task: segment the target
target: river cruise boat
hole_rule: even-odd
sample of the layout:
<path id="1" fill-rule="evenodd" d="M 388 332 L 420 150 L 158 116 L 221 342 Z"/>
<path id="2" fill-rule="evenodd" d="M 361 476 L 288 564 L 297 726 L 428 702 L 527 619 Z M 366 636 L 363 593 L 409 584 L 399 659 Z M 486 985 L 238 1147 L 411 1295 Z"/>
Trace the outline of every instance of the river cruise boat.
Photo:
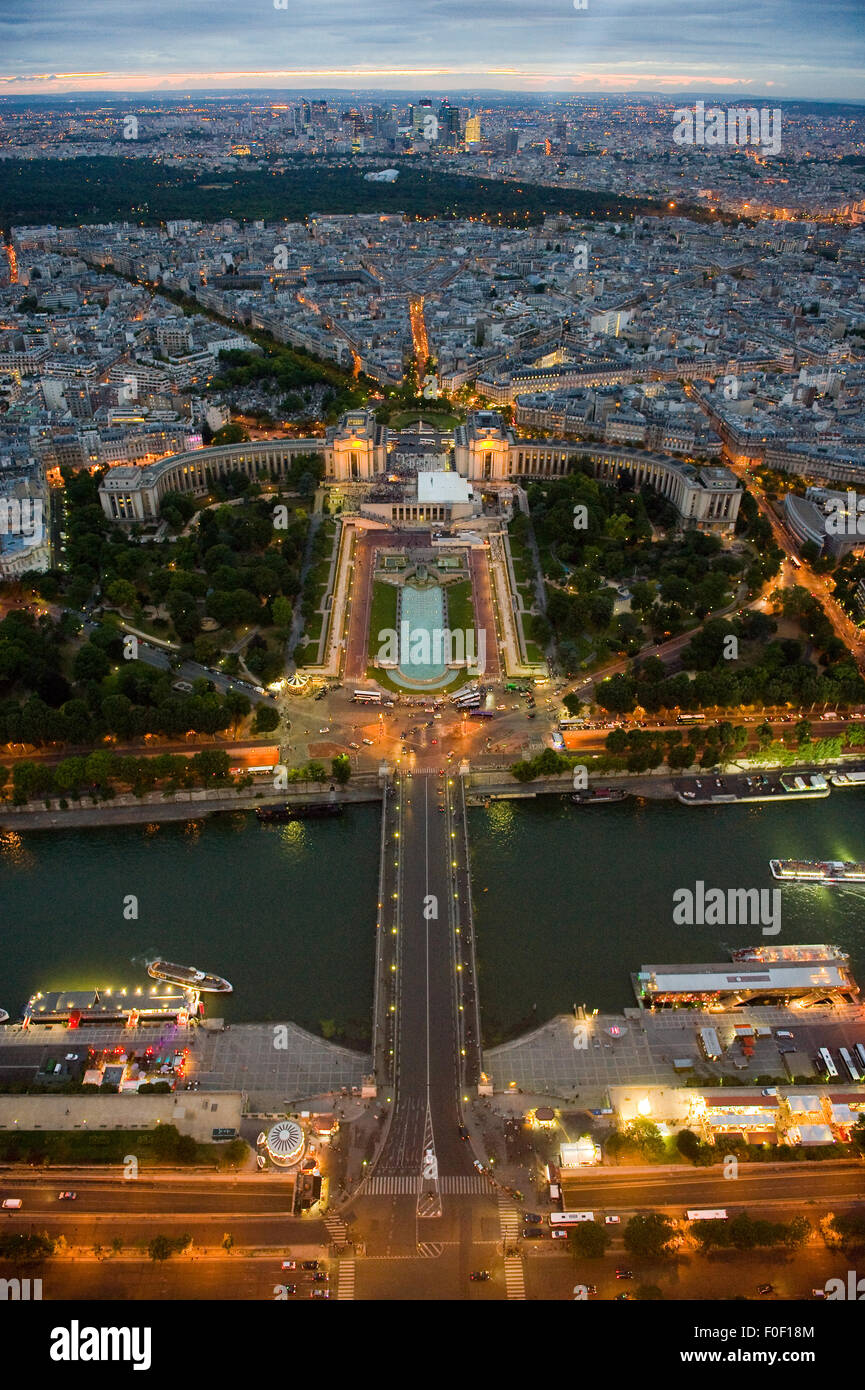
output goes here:
<path id="1" fill-rule="evenodd" d="M 281 803 L 266 807 L 256 807 L 256 817 L 264 824 L 285 822 L 302 819 L 337 817 L 344 813 L 344 805 L 334 802 L 318 802 L 320 803 L 295 804 Z"/>
<path id="2" fill-rule="evenodd" d="M 198 992 L 233 992 L 233 986 L 224 978 L 190 967 L 179 965 L 160 958 L 148 962 L 147 971 L 151 978 L 165 981 Z"/>
<path id="3" fill-rule="evenodd" d="M 782 881 L 799 882 L 814 882 L 828 884 L 844 883 L 865 884 L 865 863 L 849 861 L 814 861 L 780 860 L 772 859 L 770 863 L 770 869 L 774 878 Z"/>
<path id="4" fill-rule="evenodd" d="M 848 954 L 834 944 L 820 944 L 762 945 L 737 949 L 731 952 L 731 959 L 735 962 L 752 962 L 770 965 L 785 963 L 798 963 L 804 961 L 820 961 L 849 960 Z"/>
<path id="5" fill-rule="evenodd" d="M 618 802 L 624 800 L 629 794 L 626 790 L 602 787 L 577 791 L 572 794 L 570 799 L 575 804 L 581 805 L 592 804 L 602 804 Z"/>

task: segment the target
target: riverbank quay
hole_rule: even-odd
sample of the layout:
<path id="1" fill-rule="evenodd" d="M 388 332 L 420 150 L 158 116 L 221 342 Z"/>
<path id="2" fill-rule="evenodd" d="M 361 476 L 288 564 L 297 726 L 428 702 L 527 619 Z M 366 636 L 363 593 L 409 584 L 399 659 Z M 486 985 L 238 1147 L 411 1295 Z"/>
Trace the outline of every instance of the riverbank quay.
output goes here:
<path id="1" fill-rule="evenodd" d="M 22 806 L 4 805 L 0 811 L 0 831 L 95 828 L 104 826 L 197 820 L 221 813 L 237 811 L 253 811 L 258 807 L 283 802 L 305 805 L 330 799 L 329 785 L 299 782 L 278 791 L 260 786 L 246 789 L 227 788 L 180 791 L 169 796 L 156 792 L 137 797 L 131 794 L 120 795 L 103 802 L 77 802 L 62 809 L 57 798 L 51 798 L 50 805 L 29 803 Z M 381 784 L 377 773 L 361 773 L 354 776 L 350 785 L 335 792 L 338 804 L 378 802 L 381 797 Z"/>

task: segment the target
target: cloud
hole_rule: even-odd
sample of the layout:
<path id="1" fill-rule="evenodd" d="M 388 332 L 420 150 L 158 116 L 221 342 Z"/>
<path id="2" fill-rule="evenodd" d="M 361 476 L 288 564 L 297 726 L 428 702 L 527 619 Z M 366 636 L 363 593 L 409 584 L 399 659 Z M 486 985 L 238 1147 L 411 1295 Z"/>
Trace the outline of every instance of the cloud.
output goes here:
<path id="1" fill-rule="evenodd" d="M 263 73 L 265 86 L 272 70 L 303 74 L 331 72 L 348 83 L 405 77 L 405 86 L 423 80 L 421 70 L 435 69 L 457 86 L 478 77 L 491 86 L 573 85 L 576 72 L 588 89 L 621 75 L 622 87 L 660 73 L 667 83 L 702 77 L 708 84 L 746 82 L 757 88 L 774 85 L 779 95 L 861 98 L 865 68 L 865 33 L 861 24 L 861 0 L 595 0 L 587 0 L 587 10 L 574 11 L 572 0 L 315 0 L 287 0 L 286 9 L 275 9 L 274 0 L 95 0 L 41 0 L 38 8 L 25 5 L 0 18 L 0 72 L 20 86 L 44 87 L 47 69 L 61 74 L 55 85 L 86 89 L 83 80 L 96 68 L 115 74 L 111 86 L 138 85 L 136 78 L 188 86 L 219 72 Z"/>

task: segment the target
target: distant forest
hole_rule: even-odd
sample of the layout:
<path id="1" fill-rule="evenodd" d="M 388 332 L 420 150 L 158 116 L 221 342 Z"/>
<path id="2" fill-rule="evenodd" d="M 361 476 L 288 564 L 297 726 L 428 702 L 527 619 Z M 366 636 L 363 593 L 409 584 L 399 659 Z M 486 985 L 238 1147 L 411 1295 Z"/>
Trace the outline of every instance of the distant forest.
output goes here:
<path id="1" fill-rule="evenodd" d="M 68 160 L 3 161 L 0 188 L 0 224 L 8 237 L 10 226 L 45 223 L 65 226 L 124 220 L 146 224 L 185 218 L 214 221 L 224 218 L 302 221 L 309 213 L 342 214 L 400 211 L 419 218 L 485 218 L 492 222 L 527 225 L 556 212 L 624 221 L 639 215 L 665 215 L 664 201 L 480 179 L 441 173 L 432 168 L 395 161 L 401 172 L 395 184 L 367 182 L 358 168 L 298 159 L 286 173 L 257 170 L 223 173 L 170 169 L 143 159 L 119 157 Z M 701 207 L 678 206 L 678 214 L 703 221 L 720 220 Z"/>

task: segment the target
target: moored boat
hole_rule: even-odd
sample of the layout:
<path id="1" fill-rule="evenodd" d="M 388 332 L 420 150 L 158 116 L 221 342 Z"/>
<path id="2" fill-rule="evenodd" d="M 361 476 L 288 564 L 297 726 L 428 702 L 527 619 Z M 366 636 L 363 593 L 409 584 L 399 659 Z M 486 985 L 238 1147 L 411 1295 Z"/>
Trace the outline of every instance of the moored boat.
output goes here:
<path id="1" fill-rule="evenodd" d="M 773 877 L 781 881 L 796 882 L 814 882 L 828 884 L 844 883 L 865 884 L 865 863 L 852 861 L 805 861 L 772 859 L 769 864 Z"/>
<path id="2" fill-rule="evenodd" d="M 158 958 L 148 962 L 147 971 L 151 978 L 161 980 L 199 992 L 233 992 L 233 986 L 222 977 L 190 967 L 180 965 Z"/>
<path id="3" fill-rule="evenodd" d="M 570 800 L 575 804 L 585 805 L 590 804 L 604 804 L 618 802 L 626 799 L 629 794 L 626 790 L 602 787 L 573 792 Z"/>
<path id="4" fill-rule="evenodd" d="M 344 805 L 334 802 L 304 803 L 280 803 L 270 806 L 256 808 L 256 815 L 261 823 L 281 823 L 300 819 L 336 817 L 344 813 Z"/>

